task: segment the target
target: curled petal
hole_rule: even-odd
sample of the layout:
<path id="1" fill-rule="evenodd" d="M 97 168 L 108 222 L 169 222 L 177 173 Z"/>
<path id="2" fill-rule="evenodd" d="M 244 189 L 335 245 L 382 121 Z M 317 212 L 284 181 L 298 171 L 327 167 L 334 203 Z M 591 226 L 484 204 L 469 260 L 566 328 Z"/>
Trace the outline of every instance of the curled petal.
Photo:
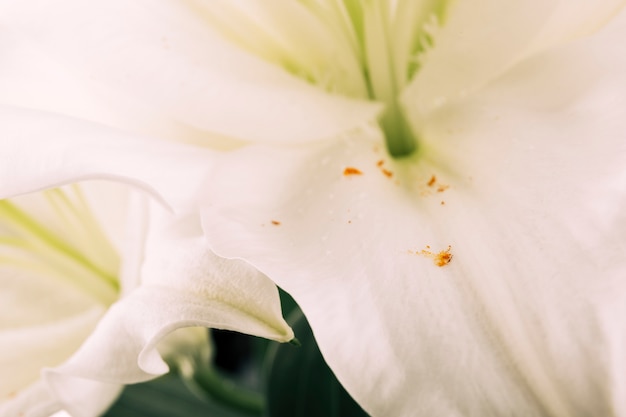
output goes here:
<path id="1" fill-rule="evenodd" d="M 73 388 L 84 384 L 85 379 L 115 383 L 134 383 L 149 380 L 170 370 L 156 348 L 159 341 L 179 327 L 198 326 L 237 330 L 285 341 L 293 337 L 288 327 L 278 329 L 245 311 L 241 311 L 228 300 L 224 301 L 221 293 L 207 291 L 200 293 L 189 290 L 156 285 L 146 285 L 136 290 L 112 307 L 92 334 L 73 357 L 62 366 L 49 370 L 45 374 L 45 378 L 70 412 L 81 394 Z"/>
<path id="2" fill-rule="evenodd" d="M 148 235 L 143 248 L 144 259 L 140 271 L 141 285 L 111 307 L 90 336 L 75 354 L 63 365 L 46 371 L 45 378 L 70 413 L 80 401 L 73 387 L 84 385 L 85 380 L 99 381 L 113 384 L 142 382 L 166 373 L 169 369 L 164 357 L 181 356 L 186 352 L 199 360 L 207 360 L 206 331 L 199 338 L 196 330 L 183 328 L 195 326 L 234 330 L 284 342 L 293 339 L 293 333 L 282 318 L 277 289 L 269 279 L 242 261 L 233 261 L 217 257 L 208 249 L 200 230 L 188 220 L 177 223 L 157 205 L 153 205 Z M 172 345 L 184 346 L 183 350 L 172 352 Z"/>

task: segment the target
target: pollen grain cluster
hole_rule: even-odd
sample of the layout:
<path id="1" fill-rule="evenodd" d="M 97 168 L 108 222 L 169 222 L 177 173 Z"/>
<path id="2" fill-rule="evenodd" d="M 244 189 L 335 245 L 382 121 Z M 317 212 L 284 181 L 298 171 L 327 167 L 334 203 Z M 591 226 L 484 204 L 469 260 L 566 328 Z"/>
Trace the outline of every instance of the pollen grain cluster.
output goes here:
<path id="1" fill-rule="evenodd" d="M 450 263 L 453 257 L 451 251 L 451 247 L 452 246 L 448 245 L 447 249 L 439 251 L 438 253 L 432 252 L 429 245 L 425 247 L 427 248 L 422 250 L 413 252 L 413 253 L 433 259 L 434 264 L 439 267 L 443 267 Z"/>

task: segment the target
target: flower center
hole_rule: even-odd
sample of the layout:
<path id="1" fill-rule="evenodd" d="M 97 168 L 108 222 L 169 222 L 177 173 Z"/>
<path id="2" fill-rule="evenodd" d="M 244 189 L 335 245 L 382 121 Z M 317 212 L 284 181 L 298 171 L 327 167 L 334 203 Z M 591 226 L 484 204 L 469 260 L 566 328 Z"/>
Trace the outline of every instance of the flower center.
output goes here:
<path id="1" fill-rule="evenodd" d="M 119 257 L 104 234 L 85 199 L 79 186 L 75 185 L 41 192 L 34 196 L 28 196 L 30 204 L 21 197 L 0 201 L 0 264 L 29 270 L 59 280 L 67 282 L 89 295 L 98 302 L 108 306 L 118 299 L 119 283 L 117 276 L 119 265 Z"/>
<path id="2" fill-rule="evenodd" d="M 262 58 L 278 65 L 295 75 L 330 92 L 357 98 L 364 98 L 385 103 L 385 110 L 379 122 L 385 136 L 389 153 L 395 157 L 408 156 L 417 149 L 418 133 L 405 113 L 401 95 L 420 68 L 420 56 L 433 45 L 433 32 L 442 22 L 450 0 L 295 0 L 258 2 L 233 2 L 229 0 L 213 0 L 202 3 L 212 26 L 234 43 Z"/>

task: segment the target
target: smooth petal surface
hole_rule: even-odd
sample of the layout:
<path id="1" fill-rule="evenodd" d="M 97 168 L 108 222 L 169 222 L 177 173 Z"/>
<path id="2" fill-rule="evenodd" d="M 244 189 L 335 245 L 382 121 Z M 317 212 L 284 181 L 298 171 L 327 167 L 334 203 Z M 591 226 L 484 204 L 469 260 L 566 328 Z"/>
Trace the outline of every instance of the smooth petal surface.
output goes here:
<path id="1" fill-rule="evenodd" d="M 0 199 L 88 179 L 105 179 L 119 181 L 144 189 L 169 207 L 186 207 L 191 204 L 200 183 L 210 168 L 212 152 L 132 135 L 100 125 L 54 114 L 11 107 L 0 107 L 0 155 L 10 155 L 0 166 Z"/>
<path id="2" fill-rule="evenodd" d="M 41 380 L 27 388 L 7 401 L 0 403 L 0 416 L 5 417 L 23 416 L 24 417 L 49 417 L 59 410 L 59 406 L 57 401 L 51 394 L 45 385 Z"/>
<path id="3" fill-rule="evenodd" d="M 3 354 L 0 364 L 2 368 L 2 390 L 0 398 L 9 398 L 15 395 L 34 381 L 38 379 L 40 370 L 46 366 L 54 366 L 60 364 L 75 351 L 89 334 L 104 312 L 102 308 L 97 307 L 72 317 L 57 319 L 51 322 L 28 326 L 22 326 L 11 329 L 3 328 L 0 334 L 0 344 Z M 52 311 L 51 316 L 58 315 L 57 311 Z"/>
<path id="4" fill-rule="evenodd" d="M 380 110 L 379 104 L 331 95 L 290 75 L 282 69 L 244 52 L 220 37 L 202 17 L 202 8 L 194 2 L 154 1 L 126 2 L 120 0 L 87 4 L 76 0 L 52 1 L 43 0 L 27 3 L 16 1 L 5 2 L 0 9 L 0 24 L 8 38 L 0 43 L 4 56 L 16 56 L 16 61 L 0 72 L 0 86 L 4 91 L 0 102 L 55 111 L 66 111 L 70 114 L 151 132 L 153 128 L 141 124 L 158 123 L 174 135 L 193 136 L 195 141 L 202 141 L 202 130 L 248 141 L 290 142 L 332 137 L 374 118 Z M 41 79 L 58 80 L 69 85 L 69 94 L 60 98 L 59 109 L 48 97 L 58 89 L 45 83 L 42 91 L 35 89 L 28 74 L 33 74 L 35 86 L 42 84 Z M 52 64 L 50 72 L 42 71 L 40 57 Z M 79 79 L 75 83 L 62 73 L 64 68 Z M 125 111 L 137 116 L 134 121 L 120 113 Z M 81 91 L 88 88 L 89 96 Z"/>
<path id="5" fill-rule="evenodd" d="M 210 182 L 203 223 L 212 246 L 219 255 L 248 260 L 293 295 L 307 315 L 326 360 L 350 393 L 372 416 L 610 416 L 626 415 L 626 263 L 623 255 L 626 248 L 626 101 L 626 73 L 620 21 L 604 35 L 537 58 L 507 74 L 478 95 L 433 116 L 423 128 L 422 152 L 413 161 L 393 162 L 386 157 L 382 140 L 376 133 L 338 142 L 295 149 L 252 148 L 232 153 Z"/>
<path id="6" fill-rule="evenodd" d="M 546 49 L 594 31 L 616 14 L 625 3 L 623 0 L 603 0 L 592 4 L 584 1 L 541 0 L 537 1 L 493 0 L 479 2 L 464 0 L 452 1 L 442 27 L 432 29 L 433 47 L 420 58 L 422 68 L 404 94 L 406 104 L 411 111 L 425 116 L 435 109 L 464 97 L 496 78 L 521 60 Z"/>

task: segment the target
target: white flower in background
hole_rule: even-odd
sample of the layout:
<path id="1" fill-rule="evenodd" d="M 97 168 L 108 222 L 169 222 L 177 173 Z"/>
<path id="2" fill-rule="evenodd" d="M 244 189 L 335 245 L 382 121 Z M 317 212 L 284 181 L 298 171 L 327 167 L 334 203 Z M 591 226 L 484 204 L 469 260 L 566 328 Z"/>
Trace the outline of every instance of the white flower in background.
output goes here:
<path id="1" fill-rule="evenodd" d="M 11 140 L 0 143 L 1 155 L 11 155 L 3 161 L 0 193 L 4 197 L 80 179 L 107 177 L 116 181 L 85 182 L 0 200 L 0 411 L 1 417 L 46 417 L 63 408 L 74 417 L 98 416 L 115 400 L 124 384 L 148 380 L 169 371 L 164 359 L 178 363 L 207 362 L 210 351 L 205 327 L 215 327 L 245 332 L 282 341 L 290 340 L 294 336 L 281 316 L 277 289 L 270 280 L 241 262 L 221 260 L 207 249 L 197 220 L 193 222 L 193 212 L 185 212 L 183 197 L 193 198 L 193 178 L 199 178 L 207 159 L 197 151 L 138 141 L 102 127 L 41 114 L 36 125 L 24 130 L 20 118 L 34 116 L 28 112 L 3 109 L 3 130 Z M 139 155 L 161 155 L 157 164 L 137 162 Z M 99 136 L 104 145 L 94 144 L 93 138 Z M 42 152 L 32 157 L 35 148 Z"/>
<path id="2" fill-rule="evenodd" d="M 618 12 L 624 1 L 336 1 L 112 1 L 97 4 L 66 0 L 5 3 L 0 22 L 6 33 L 0 49 L 9 64 L 0 68 L 0 101 L 6 104 L 64 113 L 170 139 L 223 148 L 245 147 L 228 154 L 212 169 L 206 182 L 203 226 L 216 254 L 247 260 L 290 292 L 304 309 L 326 360 L 350 393 L 371 415 L 522 416 L 626 415 L 624 354 L 626 201 L 624 13 L 603 31 L 584 39 Z"/>
<path id="3" fill-rule="evenodd" d="M 2 415 L 17 415 L 24 411 L 22 402 L 25 397 L 39 397 L 33 407 L 41 408 L 42 414 L 55 410 L 56 402 L 38 381 L 42 367 L 58 365 L 72 355 L 91 332 L 108 307 L 117 300 L 120 290 L 118 275 L 120 260 L 90 209 L 80 187 L 76 186 L 69 189 L 55 189 L 24 198 L 0 201 L 0 256 L 2 292 L 0 338 L 3 353 L 0 362 L 2 400 L 18 399 L 1 407 Z M 111 402 L 120 390 L 118 385 L 104 385 L 101 390 L 103 398 L 95 404 Z M 114 208 L 121 201 L 113 201 L 103 210 Z"/>

